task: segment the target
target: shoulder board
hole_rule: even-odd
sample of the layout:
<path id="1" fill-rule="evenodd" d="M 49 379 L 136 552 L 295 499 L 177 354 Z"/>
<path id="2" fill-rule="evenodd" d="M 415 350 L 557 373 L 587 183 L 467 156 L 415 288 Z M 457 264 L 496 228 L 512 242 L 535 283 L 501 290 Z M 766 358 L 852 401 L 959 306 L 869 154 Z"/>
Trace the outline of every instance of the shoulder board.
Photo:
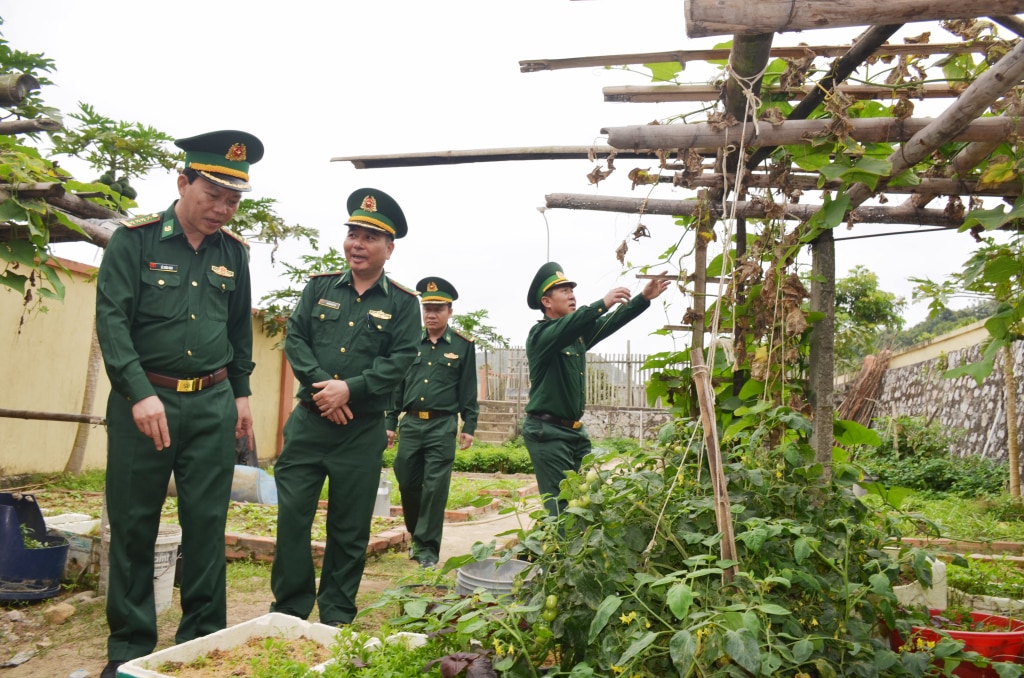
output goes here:
<path id="1" fill-rule="evenodd" d="M 242 237 L 236 233 L 232 231 L 225 226 L 221 228 L 221 232 L 227 236 L 237 241 L 247 248 L 249 248 L 248 242 Z"/>
<path id="2" fill-rule="evenodd" d="M 390 278 L 389 279 L 390 283 L 397 289 L 415 297 L 419 297 L 419 293 L 416 290 L 410 289 Z"/>
<path id="3" fill-rule="evenodd" d="M 473 343 L 475 340 L 471 335 L 465 334 L 459 330 L 453 328 L 452 330 L 454 334 L 460 337 L 468 342 Z"/>
<path id="4" fill-rule="evenodd" d="M 311 278 L 325 277 L 330 276 L 337 276 L 342 274 L 342 271 L 330 271 L 328 272 L 324 272 L 311 275 Z"/>
<path id="5" fill-rule="evenodd" d="M 119 223 L 128 228 L 134 228 L 159 222 L 162 218 L 162 214 L 158 213 L 143 215 L 121 220 Z"/>

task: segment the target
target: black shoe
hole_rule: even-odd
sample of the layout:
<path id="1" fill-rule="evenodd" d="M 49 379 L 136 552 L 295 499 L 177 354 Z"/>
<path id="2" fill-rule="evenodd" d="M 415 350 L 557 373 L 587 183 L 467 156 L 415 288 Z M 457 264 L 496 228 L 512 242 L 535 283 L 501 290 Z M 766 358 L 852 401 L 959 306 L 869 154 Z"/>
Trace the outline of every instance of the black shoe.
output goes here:
<path id="1" fill-rule="evenodd" d="M 348 626 L 349 624 L 348 622 L 338 621 L 320 621 L 321 624 L 332 627 L 337 628 L 342 628 Z"/>
<path id="2" fill-rule="evenodd" d="M 419 564 L 422 569 L 435 569 L 437 566 L 437 562 L 427 559 L 419 561 Z"/>
<path id="3" fill-rule="evenodd" d="M 100 675 L 100 678 L 116 678 L 119 667 L 127 662 L 121 660 L 110 660 L 103 669 Z"/>

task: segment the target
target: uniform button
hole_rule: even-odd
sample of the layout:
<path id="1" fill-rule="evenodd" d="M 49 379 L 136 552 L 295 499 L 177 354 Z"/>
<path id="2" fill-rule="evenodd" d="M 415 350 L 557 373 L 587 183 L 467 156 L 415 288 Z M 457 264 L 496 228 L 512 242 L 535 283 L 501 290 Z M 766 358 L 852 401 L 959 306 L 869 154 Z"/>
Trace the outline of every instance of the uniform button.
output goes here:
<path id="1" fill-rule="evenodd" d="M 421 402 L 425 400 L 425 397 L 421 397 L 420 400 Z"/>
<path id="2" fill-rule="evenodd" d="M 221 289 L 224 290 L 226 289 L 226 287 L 222 282 L 221 287 Z"/>
<path id="3" fill-rule="evenodd" d="M 191 350 L 187 350 L 187 354 L 188 356 L 192 356 L 192 354 Z"/>
<path id="4" fill-rule="evenodd" d="M 320 314 L 319 317 L 319 319 L 324 320 L 325 318 L 325 314 Z"/>
<path id="5" fill-rule="evenodd" d="M 350 327 L 354 326 L 354 322 L 349 320 L 348 325 Z"/>
<path id="6" fill-rule="evenodd" d="M 423 354 L 420 352 L 419 352 L 417 353 L 417 357 L 419 357 Z"/>
<path id="7" fill-rule="evenodd" d="M 429 383 L 429 379 L 423 379 L 424 383 Z"/>
<path id="8" fill-rule="evenodd" d="M 432 345 L 432 350 L 437 350 L 435 349 L 437 348 L 435 344 L 433 347 Z"/>
<path id="9" fill-rule="evenodd" d="M 356 300 L 357 303 L 361 303 L 361 297 L 357 297 Z"/>
<path id="10" fill-rule="evenodd" d="M 165 281 L 163 279 L 159 279 L 161 280 L 158 280 L 158 285 L 161 286 L 165 285 Z"/>
<path id="11" fill-rule="evenodd" d="M 198 286 L 198 282 L 196 281 L 192 281 L 192 283 L 191 283 L 193 287 L 197 287 Z"/>
<path id="12" fill-rule="evenodd" d="M 427 365 L 430 366 L 432 366 L 432 362 L 430 362 L 428 361 Z"/>
<path id="13" fill-rule="evenodd" d="M 340 350 L 341 353 L 345 353 L 346 352 L 346 348 L 345 347 L 341 347 Z"/>
<path id="14" fill-rule="evenodd" d="M 195 320 L 196 318 L 195 314 L 191 314 L 191 316 L 190 316 L 192 320 Z"/>
<path id="15" fill-rule="evenodd" d="M 382 326 L 378 324 L 377 326 L 376 326 L 378 330 L 382 330 Z"/>
<path id="16" fill-rule="evenodd" d="M 333 377 L 335 379 L 339 379 L 339 378 L 338 374 L 334 374 Z"/>

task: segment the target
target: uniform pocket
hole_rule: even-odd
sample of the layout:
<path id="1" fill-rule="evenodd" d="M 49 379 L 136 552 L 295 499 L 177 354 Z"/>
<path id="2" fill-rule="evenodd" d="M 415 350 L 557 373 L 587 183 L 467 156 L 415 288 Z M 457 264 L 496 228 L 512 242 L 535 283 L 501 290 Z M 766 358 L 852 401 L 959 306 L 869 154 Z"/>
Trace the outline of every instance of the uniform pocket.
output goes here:
<path id="1" fill-rule="evenodd" d="M 142 283 L 137 311 L 138 315 L 144 317 L 170 319 L 176 317 L 185 312 L 185 305 L 180 302 L 181 298 L 177 291 L 181 284 L 180 274 L 176 272 L 143 269 L 140 279 Z"/>
<path id="2" fill-rule="evenodd" d="M 223 276 L 209 270 L 206 274 L 207 283 L 213 288 L 213 292 L 207 296 L 207 315 L 211 320 L 220 321 L 226 321 L 228 316 L 228 301 L 231 293 L 235 290 L 236 278 Z"/>

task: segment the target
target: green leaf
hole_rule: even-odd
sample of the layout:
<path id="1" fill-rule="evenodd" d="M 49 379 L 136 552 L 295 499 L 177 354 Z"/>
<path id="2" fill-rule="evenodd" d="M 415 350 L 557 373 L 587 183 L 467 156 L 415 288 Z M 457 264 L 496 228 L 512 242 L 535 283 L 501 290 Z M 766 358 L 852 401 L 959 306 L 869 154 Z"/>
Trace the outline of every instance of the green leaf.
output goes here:
<path id="1" fill-rule="evenodd" d="M 1012 159 L 1004 162 L 997 162 L 989 163 L 979 180 L 979 189 L 989 185 L 1003 183 L 1012 181 L 1017 178 L 1017 173 L 1015 170 L 1015 163 Z"/>
<path id="2" fill-rule="evenodd" d="M 623 655 L 619 659 L 617 664 L 624 665 L 630 660 L 652 644 L 657 637 L 657 634 L 653 632 L 647 632 L 644 636 L 632 643 Z"/>
<path id="3" fill-rule="evenodd" d="M 609 595 L 601 603 L 591 623 L 588 638 L 588 643 L 592 643 L 603 630 L 611 617 L 621 605 L 621 599 L 614 595 Z"/>
<path id="4" fill-rule="evenodd" d="M 792 614 L 789 610 L 779 605 L 770 603 L 764 603 L 757 606 L 758 609 L 767 614 L 772 615 L 783 616 Z"/>
<path id="5" fill-rule="evenodd" d="M 892 589 L 891 588 L 890 581 L 886 575 L 879 573 L 877 573 L 870 576 L 869 580 L 872 589 L 876 594 L 883 595 Z"/>
<path id="6" fill-rule="evenodd" d="M 963 223 L 957 231 L 962 232 L 969 230 L 975 225 L 980 225 L 987 231 L 998 229 L 1008 222 L 1015 219 L 1024 218 L 1024 195 L 1017 199 L 1009 213 L 1004 213 L 1004 205 L 998 205 L 990 210 L 980 209 L 972 210 L 966 214 Z"/>
<path id="7" fill-rule="evenodd" d="M 881 444 L 881 440 L 877 432 L 856 422 L 848 420 L 836 420 L 834 423 L 834 435 L 836 440 L 843 445 L 865 445 L 877 447 Z"/>
<path id="8" fill-rule="evenodd" d="M 756 674 L 760 665 L 760 654 L 757 641 L 745 628 L 737 631 L 727 631 L 725 635 L 725 648 L 730 657 L 739 665 L 752 673 Z"/>
<path id="9" fill-rule="evenodd" d="M 814 650 L 814 644 L 809 640 L 805 638 L 795 642 L 792 648 L 794 663 L 801 664 L 808 660 Z"/>
<path id="10" fill-rule="evenodd" d="M 670 82 L 675 80 L 677 75 L 684 70 L 684 66 L 679 61 L 667 62 L 642 64 L 643 66 L 651 71 L 652 75 L 652 81 L 657 82 Z"/>
<path id="11" fill-rule="evenodd" d="M 695 654 L 697 649 L 697 642 L 695 637 L 687 630 L 680 630 L 672 636 L 669 642 L 670 655 L 679 676 L 685 676 L 689 675 L 694 665 Z"/>
<path id="12" fill-rule="evenodd" d="M 811 554 L 811 548 L 810 541 L 805 537 L 799 537 L 794 544 L 794 557 L 797 563 L 800 564 L 804 562 Z"/>
<path id="13" fill-rule="evenodd" d="M 684 620 L 687 616 L 694 599 L 692 588 L 684 583 L 677 583 L 670 588 L 667 594 L 667 600 L 670 609 L 677 619 Z"/>

